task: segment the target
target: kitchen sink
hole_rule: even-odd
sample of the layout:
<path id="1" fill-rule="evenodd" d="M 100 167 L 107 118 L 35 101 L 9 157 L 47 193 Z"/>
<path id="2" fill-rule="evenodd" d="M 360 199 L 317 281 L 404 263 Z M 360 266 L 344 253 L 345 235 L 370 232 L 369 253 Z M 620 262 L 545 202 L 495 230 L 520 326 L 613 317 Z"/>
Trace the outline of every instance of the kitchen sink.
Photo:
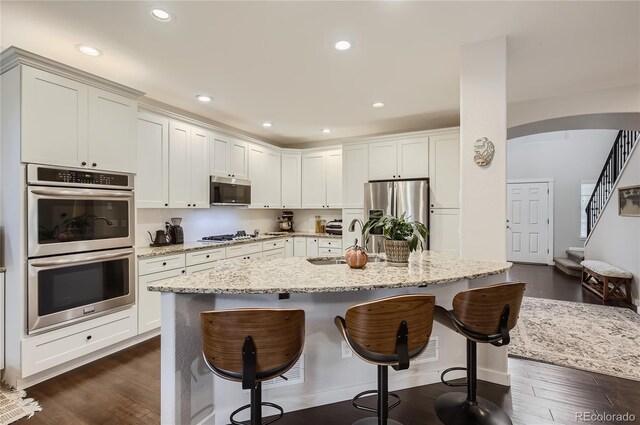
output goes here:
<path id="1" fill-rule="evenodd" d="M 315 265 L 331 265 L 346 264 L 346 260 L 343 258 L 329 258 L 331 259 L 323 258 L 311 258 L 306 260 Z M 383 258 L 375 256 L 377 257 L 369 257 L 368 263 L 377 263 L 383 262 L 387 261 Z"/>

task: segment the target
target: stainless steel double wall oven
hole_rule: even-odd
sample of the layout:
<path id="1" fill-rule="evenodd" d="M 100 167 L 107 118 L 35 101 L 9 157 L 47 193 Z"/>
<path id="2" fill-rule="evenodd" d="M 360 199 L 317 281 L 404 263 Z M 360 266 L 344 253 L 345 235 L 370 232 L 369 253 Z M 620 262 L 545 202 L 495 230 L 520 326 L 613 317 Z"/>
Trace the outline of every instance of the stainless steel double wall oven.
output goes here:
<path id="1" fill-rule="evenodd" d="M 27 295 L 28 311 L 28 333 L 43 332 L 113 311 L 135 303 L 134 249 L 134 203 L 133 176 L 129 174 L 108 173 L 78 169 L 70 169 L 31 164 L 27 165 L 27 211 L 28 287 Z"/>

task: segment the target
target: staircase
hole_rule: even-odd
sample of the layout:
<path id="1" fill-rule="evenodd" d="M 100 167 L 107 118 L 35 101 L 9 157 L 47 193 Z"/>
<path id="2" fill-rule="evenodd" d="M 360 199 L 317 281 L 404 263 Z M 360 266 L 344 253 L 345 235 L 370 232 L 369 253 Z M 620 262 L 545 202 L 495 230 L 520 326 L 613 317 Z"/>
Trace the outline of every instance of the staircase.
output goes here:
<path id="1" fill-rule="evenodd" d="M 562 257 L 554 258 L 555 268 L 570 276 L 581 277 L 582 271 L 582 267 L 580 264 L 584 259 L 584 248 L 571 248 L 566 251 L 567 257 Z"/>
<path id="2" fill-rule="evenodd" d="M 587 221 L 587 237 L 591 232 L 604 208 L 619 175 L 639 138 L 640 131 L 625 130 L 621 130 L 618 134 L 595 186 L 594 191 L 586 207 Z"/>

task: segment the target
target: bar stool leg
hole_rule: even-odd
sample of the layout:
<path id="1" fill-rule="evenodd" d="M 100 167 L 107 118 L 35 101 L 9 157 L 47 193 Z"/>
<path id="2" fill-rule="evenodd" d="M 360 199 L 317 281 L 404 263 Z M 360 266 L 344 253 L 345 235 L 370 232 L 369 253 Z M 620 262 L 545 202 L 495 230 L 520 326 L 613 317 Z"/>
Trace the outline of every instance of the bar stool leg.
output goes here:
<path id="1" fill-rule="evenodd" d="M 351 425 L 402 425 L 402 424 L 394 420 L 388 418 L 389 410 L 388 374 L 388 366 L 383 366 L 377 365 L 377 372 L 378 379 L 377 384 L 377 416 L 375 417 L 364 418 L 356 421 Z"/>
<path id="2" fill-rule="evenodd" d="M 261 383 L 258 383 L 255 388 L 251 389 L 251 425 L 262 425 L 262 402 Z"/>
<path id="3" fill-rule="evenodd" d="M 477 396 L 477 343 L 467 338 L 467 394 L 455 392 L 447 393 L 438 397 L 435 404 L 435 408 L 438 418 L 446 425 L 512 425 L 512 422 L 508 415 L 499 407 L 493 403 L 483 398 Z"/>

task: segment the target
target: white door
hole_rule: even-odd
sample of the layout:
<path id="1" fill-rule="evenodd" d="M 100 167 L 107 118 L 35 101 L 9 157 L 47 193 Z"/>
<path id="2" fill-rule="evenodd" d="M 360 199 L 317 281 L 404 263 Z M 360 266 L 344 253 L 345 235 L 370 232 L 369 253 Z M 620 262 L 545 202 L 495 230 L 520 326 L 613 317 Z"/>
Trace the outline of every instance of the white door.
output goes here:
<path id="1" fill-rule="evenodd" d="M 169 176 L 168 141 L 169 119 L 145 113 L 140 113 L 138 119 L 138 131 L 137 144 L 138 154 L 137 158 L 136 193 L 136 204 L 138 208 L 161 208 L 168 207 L 169 197 Z"/>
<path id="2" fill-rule="evenodd" d="M 342 148 L 343 176 L 343 208 L 364 208 L 364 185 L 368 179 L 368 145 L 364 144 L 358 145 L 347 145 Z"/>
<path id="3" fill-rule="evenodd" d="M 293 238 L 294 242 L 294 256 L 297 257 L 306 257 L 307 255 L 307 244 L 306 239 L 308 238 L 300 237 L 296 237 L 298 238 Z"/>
<path id="4" fill-rule="evenodd" d="M 198 128 L 192 128 L 190 142 L 189 151 L 190 165 L 189 169 L 190 175 L 189 183 L 190 189 L 190 196 L 189 203 L 192 208 L 209 208 L 209 196 L 208 155 L 208 144 L 209 136 L 207 132 Z"/>
<path id="5" fill-rule="evenodd" d="M 369 180 L 387 180 L 397 178 L 397 141 L 386 141 L 382 142 L 371 143 L 369 146 L 369 166 L 368 168 Z"/>
<path id="6" fill-rule="evenodd" d="M 147 289 L 148 285 L 164 280 L 181 276 L 184 270 L 182 268 L 138 277 L 138 333 L 141 334 L 160 327 L 161 319 L 161 301 L 159 292 L 152 292 Z"/>
<path id="7" fill-rule="evenodd" d="M 170 174 L 169 193 L 169 202 L 171 208 L 186 208 L 190 201 L 190 194 L 189 185 L 190 179 L 188 150 L 191 130 L 189 126 L 181 122 L 171 121 L 170 126 L 169 151 L 169 170 Z"/>
<path id="8" fill-rule="evenodd" d="M 319 254 L 319 242 L 318 238 L 306 238 L 306 256 L 311 257 L 317 257 Z"/>
<path id="9" fill-rule="evenodd" d="M 302 155 L 302 208 L 325 208 L 326 202 L 326 184 L 325 161 L 325 156 L 324 152 L 317 152 L 313 153 Z"/>
<path id="10" fill-rule="evenodd" d="M 548 208 L 549 202 L 548 183 L 507 183 L 507 256 L 509 261 L 533 263 L 547 263 L 549 239 L 549 223 Z"/>
<path id="11" fill-rule="evenodd" d="M 459 220 L 459 209 L 430 209 L 429 226 L 429 250 L 449 250 L 459 253 L 460 241 Z"/>
<path id="12" fill-rule="evenodd" d="M 283 153 L 281 157 L 281 186 L 282 208 L 301 208 L 301 153 Z"/>
<path id="13" fill-rule="evenodd" d="M 326 152 L 325 164 L 326 176 L 326 204 L 327 208 L 342 208 L 342 149 L 334 150 Z"/>
<path id="14" fill-rule="evenodd" d="M 286 239 L 285 240 L 285 254 L 285 258 L 293 257 L 294 255 L 294 238 L 288 238 Z"/>
<path id="15" fill-rule="evenodd" d="M 407 179 L 408 178 L 428 178 L 429 164 L 428 158 L 429 154 L 429 137 L 422 137 L 420 138 L 402 140 L 398 142 L 398 160 L 397 178 Z"/>

